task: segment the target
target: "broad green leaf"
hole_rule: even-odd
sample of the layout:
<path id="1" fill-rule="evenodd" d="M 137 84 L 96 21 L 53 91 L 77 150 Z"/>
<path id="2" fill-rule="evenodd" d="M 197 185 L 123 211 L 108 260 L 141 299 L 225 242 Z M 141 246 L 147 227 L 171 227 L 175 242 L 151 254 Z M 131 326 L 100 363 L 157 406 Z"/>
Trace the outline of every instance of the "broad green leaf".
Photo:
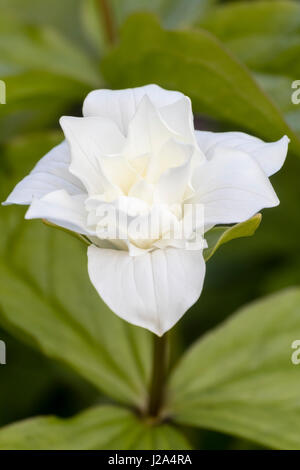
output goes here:
<path id="1" fill-rule="evenodd" d="M 137 449 L 166 450 L 189 449 L 190 447 L 184 436 L 172 426 L 165 424 L 158 426 L 153 426 L 142 421 L 130 411 L 123 408 L 108 405 L 90 409 L 68 419 L 57 418 L 53 416 L 32 418 L 0 429 L 0 450 L 92 450 L 115 449 L 122 450 Z"/>
<path id="2" fill-rule="evenodd" d="M 286 33 L 284 32 L 296 33 L 300 33 L 300 19 L 299 15 L 300 7 L 298 1 L 284 0 L 250 0 L 236 3 L 233 2 L 226 5 L 221 5 L 214 9 L 209 16 L 204 19 L 201 23 L 202 26 L 209 27 L 212 32 L 225 40 L 229 38 L 236 38 L 256 34 L 258 35 L 262 33 L 269 34 Z"/>
<path id="3" fill-rule="evenodd" d="M 9 360 L 9 366 L 0 366 L 0 379 L 1 383 L 0 394 L 0 402 L 2 405 L 0 409 L 0 426 L 24 418 L 36 408 L 37 404 L 40 404 L 58 384 L 66 386 L 71 384 L 72 391 L 79 394 L 81 390 L 82 382 L 72 378 L 68 380 L 68 375 L 65 381 L 65 375 L 60 374 L 60 369 L 52 365 L 48 359 L 30 348 L 22 344 L 0 329 L 0 339 L 5 342 Z M 91 387 L 84 387 L 81 397 L 83 401 L 86 399 L 86 404 L 95 399 L 95 394 Z M 26 390 L 26 393 L 20 393 L 20 390 Z M 26 386 L 30 383 L 30 387 Z"/>
<path id="4" fill-rule="evenodd" d="M 188 2 L 185 0 L 165 0 L 162 15 L 163 20 L 163 24 L 167 27 L 184 27 L 195 24 L 196 21 L 198 21 L 208 13 L 217 2 L 217 0 L 189 0 Z"/>
<path id="5" fill-rule="evenodd" d="M 166 88 L 180 90 L 191 97 L 194 111 L 211 116 L 259 135 L 268 140 L 276 140 L 284 134 L 288 134 L 292 140 L 291 148 L 300 154 L 300 140 L 289 127 L 278 109 L 259 87 L 248 71 L 223 48 L 222 44 L 209 33 L 203 30 L 179 31 L 166 31 L 161 28 L 155 18 L 150 15 L 137 14 L 131 17 L 124 27 L 120 45 L 106 57 L 102 63 L 102 72 L 109 83 L 114 87 L 119 88 L 136 86 L 154 82 Z"/>
<path id="6" fill-rule="evenodd" d="M 150 3 L 149 0 L 128 0 L 125 2 L 122 0 L 111 0 L 112 10 L 118 24 L 121 25 L 127 17 L 137 11 L 151 12 L 157 14 L 155 15 L 162 16 L 166 3 L 167 4 L 168 0 L 152 0 Z"/>
<path id="7" fill-rule="evenodd" d="M 101 16 L 100 7 L 100 2 L 97 0 L 86 0 L 81 3 L 81 19 L 82 27 L 89 42 L 93 48 L 95 53 L 99 56 L 100 51 L 104 50 L 107 46 L 107 40 L 105 34 L 103 20 Z"/>
<path id="8" fill-rule="evenodd" d="M 37 347 L 51 358 L 62 361 L 106 394 L 119 401 L 134 404 L 142 408 L 147 400 L 148 383 L 151 366 L 151 341 L 150 334 L 144 330 L 130 325 L 120 319 L 108 309 L 90 283 L 87 273 L 87 258 L 86 249 L 80 242 L 57 230 L 47 227 L 40 221 L 23 221 L 24 209 L 17 207 L 1 207 L 0 212 L 1 231 L 0 238 L 0 324 L 11 333 Z M 38 137 L 18 139 L 2 151 L 3 164 L 0 180 L 0 193 L 3 201 L 16 182 L 32 168 L 34 161 L 41 157 L 54 138 L 44 134 Z"/>
<path id="9" fill-rule="evenodd" d="M 300 2 L 286 1 L 251 1 L 241 3 L 231 4 L 219 7 L 201 23 L 201 26 L 213 33 L 243 62 L 252 69 L 261 73 L 277 75 L 291 78 L 288 84 L 281 83 L 280 90 L 283 96 L 287 94 L 286 103 L 291 103 L 291 82 L 299 76 L 300 70 L 299 60 L 300 44 Z"/>
<path id="10" fill-rule="evenodd" d="M 82 23 L 86 34 L 94 48 L 94 50 L 99 52 L 99 46 L 103 51 L 109 46 L 105 31 L 105 20 L 99 0 L 85 0 L 82 4 Z M 144 11 L 154 13 L 161 17 L 164 10 L 164 6 L 169 0 L 152 0 L 150 3 L 149 0 L 111 0 L 107 3 L 111 13 L 115 35 L 118 36 L 119 29 L 129 15 L 137 11 Z"/>
<path id="11" fill-rule="evenodd" d="M 42 0 L 0 0 L 1 17 L 16 23 L 27 25 L 38 25 L 42 27 L 50 27 L 61 33 L 73 42 L 74 40 L 78 45 L 82 46 L 85 39 L 81 27 L 81 22 L 80 15 L 81 5 L 87 0 Z"/>
<path id="12" fill-rule="evenodd" d="M 2 75 L 7 87 L 7 104 L 0 107 L 0 141 L 7 140 L 12 136 L 35 129 L 35 131 L 52 126 L 58 127 L 58 121 L 60 116 L 68 113 L 72 106 L 78 103 L 82 103 L 83 99 L 90 90 L 90 87 L 71 79 L 47 72 L 34 71 Z"/>
<path id="13" fill-rule="evenodd" d="M 84 49 L 69 41 L 61 34 L 56 31 L 46 27 L 47 21 L 39 23 L 33 14 L 31 26 L 24 26 L 28 20 L 22 14 L 22 8 L 17 9 L 18 0 L 14 0 L 8 3 L 4 0 L 0 0 L 1 15 L 0 20 L 0 77 L 6 82 L 7 96 L 7 105 L 0 107 L 0 142 L 6 140 L 13 136 L 33 129 L 38 130 L 48 128 L 53 125 L 58 126 L 58 119 L 62 114 L 66 114 L 83 102 L 84 97 L 93 88 L 101 86 L 102 82 L 97 63 L 91 59 Z M 34 0 L 30 1 L 29 9 L 33 8 Z M 19 13 L 14 15 L 16 9 Z M 44 29 L 39 26 L 44 25 Z M 38 28 L 35 23 L 39 24 Z"/>
<path id="14" fill-rule="evenodd" d="M 298 108 L 294 105 L 291 100 L 292 87 L 292 81 L 288 76 L 284 75 L 266 73 L 258 72 L 253 71 L 253 75 L 262 88 L 268 92 L 269 96 L 271 96 L 275 102 L 285 115 L 289 112 Z"/>
<path id="15" fill-rule="evenodd" d="M 204 257 L 205 261 L 211 258 L 220 246 L 234 239 L 244 237 L 252 236 L 255 232 L 259 226 L 262 218 L 261 214 L 256 214 L 256 215 L 244 222 L 239 223 L 232 226 L 221 226 L 215 227 L 205 234 L 205 238 L 208 244 L 208 248 L 204 249 Z"/>
<path id="16" fill-rule="evenodd" d="M 300 288 L 291 288 L 255 302 L 243 308 L 222 325 L 199 340 L 183 357 L 171 376 L 169 390 L 169 413 L 175 421 L 182 424 L 212 429 L 243 437 L 273 448 L 282 449 L 300 449 L 300 368 L 291 361 L 293 341 L 300 338 Z"/>
<path id="17" fill-rule="evenodd" d="M 101 79 L 97 67 L 91 59 L 87 56 L 85 52 L 66 40 L 62 35 L 51 29 L 34 27 L 23 28 L 19 27 L 18 31 L 2 33 L 0 35 L 0 61 L 6 63 L 16 65 L 26 70 L 42 70 L 73 79 L 91 86 L 96 87 L 101 85 Z"/>
<path id="18" fill-rule="evenodd" d="M 47 226 L 61 231 L 69 235 L 85 244 L 85 246 L 89 246 L 92 244 L 91 242 L 86 236 L 70 230 L 55 224 L 45 219 L 42 219 L 43 223 Z"/>
<path id="19" fill-rule="evenodd" d="M 122 24 L 127 17 L 135 12 L 151 12 L 156 14 L 163 22 L 166 27 L 188 26 L 194 23 L 201 18 L 204 14 L 208 12 L 212 6 L 216 3 L 216 0 L 189 0 L 188 2 L 185 0 L 152 0 L 150 3 L 149 0 L 126 0 L 126 3 L 122 0 L 112 0 L 113 10 L 119 24 Z"/>
<path id="20" fill-rule="evenodd" d="M 262 87 L 274 101 L 283 113 L 287 122 L 295 132 L 300 133 L 300 106 L 293 103 L 291 99 L 291 95 L 296 90 L 291 87 L 294 80 L 290 77 L 274 73 L 269 73 L 255 72 L 254 70 L 253 74 L 255 78 Z M 287 69 L 285 73 L 289 73 Z"/>
<path id="21" fill-rule="evenodd" d="M 288 1 L 252 1 L 221 6 L 215 9 L 200 25 L 214 34 L 243 62 L 253 70 L 255 79 L 274 101 L 283 113 L 286 121 L 295 132 L 300 132 L 300 116 L 299 107 L 292 103 L 291 97 L 293 90 L 290 85 L 299 76 L 300 70 L 298 57 L 300 50 L 300 6 L 298 2 Z"/>
<path id="22" fill-rule="evenodd" d="M 138 12 L 144 12 L 153 13 L 159 17 L 165 26 L 169 28 L 178 27 L 186 27 L 192 25 L 210 11 L 217 2 L 217 0 L 180 0 L 146 0 L 110 0 L 108 1 L 117 30 L 121 27 L 125 20 L 132 14 Z M 100 3 L 99 0 L 85 0 L 82 4 L 82 18 L 83 28 L 93 44 L 96 50 L 105 48 L 105 36 L 103 33 L 103 19 L 101 15 Z"/>
<path id="23" fill-rule="evenodd" d="M 65 103 L 75 101 L 80 102 L 88 91 L 90 91 L 90 87 L 70 78 L 58 75 L 54 73 L 37 70 L 22 72 L 23 73 L 2 75 L 2 78 L 6 81 L 8 96 L 8 101 L 7 106 L 11 103 L 18 102 L 19 106 L 22 106 L 22 100 L 28 99 L 32 99 L 36 96 L 42 97 L 47 96 L 53 100 L 56 96 Z"/>
<path id="24" fill-rule="evenodd" d="M 134 437 L 134 439 L 130 439 L 129 444 L 129 448 L 135 450 L 187 450 L 192 448 L 189 443 L 180 431 L 171 424 L 161 423 L 163 424 L 150 427 L 145 427 L 141 425 L 138 433 Z M 127 446 L 128 449 L 128 443 Z"/>

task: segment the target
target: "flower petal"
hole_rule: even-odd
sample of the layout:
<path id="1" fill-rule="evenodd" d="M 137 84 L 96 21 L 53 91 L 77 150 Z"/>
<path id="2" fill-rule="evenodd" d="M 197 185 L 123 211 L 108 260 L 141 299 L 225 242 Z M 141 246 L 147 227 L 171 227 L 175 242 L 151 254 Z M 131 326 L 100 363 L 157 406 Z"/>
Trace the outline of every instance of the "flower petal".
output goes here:
<path id="1" fill-rule="evenodd" d="M 99 116 L 108 118 L 114 121 L 118 126 L 121 132 L 126 136 L 128 129 L 128 125 L 135 114 L 138 106 L 143 97 L 147 95 L 156 107 L 160 107 L 167 106 L 183 98 L 183 94 L 179 92 L 166 90 L 154 84 L 131 89 L 117 90 L 102 89 L 93 91 L 87 95 L 83 105 L 83 116 Z"/>
<path id="2" fill-rule="evenodd" d="M 101 156 L 115 155 L 120 153 L 124 142 L 124 138 L 114 123 L 107 119 L 99 117 L 80 118 L 64 116 L 60 119 L 60 123 L 70 147 L 71 153 L 71 157 L 70 172 L 80 179 L 90 194 L 98 194 L 102 192 L 111 191 L 113 185 L 108 181 L 101 168 Z"/>
<path id="3" fill-rule="evenodd" d="M 143 179 L 139 179 L 131 188 L 128 194 L 129 197 L 133 197 L 138 198 L 144 201 L 150 205 L 153 203 L 153 199 L 154 187 L 152 184 L 148 183 L 144 180 Z"/>
<path id="4" fill-rule="evenodd" d="M 195 145 L 197 142 L 194 127 L 194 123 L 191 102 L 187 96 L 183 96 L 181 99 L 175 102 L 161 108 L 159 110 L 160 115 L 168 127 L 175 133 L 180 137 L 180 141 L 184 143 L 189 144 Z"/>
<path id="5" fill-rule="evenodd" d="M 26 219 L 36 219 L 38 218 L 45 219 L 59 226 L 78 233 L 86 235 L 95 235 L 95 232 L 90 230 L 87 226 L 87 214 L 84 203 L 86 198 L 85 194 L 79 195 L 71 196 L 64 190 L 59 190 L 48 194 L 40 199 L 34 199 L 25 216 Z"/>
<path id="6" fill-rule="evenodd" d="M 130 323 L 146 328 L 160 336 L 170 329 L 198 299 L 202 289 L 205 273 L 205 265 L 201 251 L 187 251 L 174 248 L 168 248 L 164 250 L 159 249 L 141 256 L 131 257 L 127 252 L 115 250 L 100 249 L 91 245 L 88 249 L 88 270 L 91 281 L 102 298 L 112 310 L 119 316 Z"/>
<path id="7" fill-rule="evenodd" d="M 217 145 L 242 151 L 247 153 L 252 156 L 263 169 L 267 176 L 270 176 L 280 170 L 286 158 L 288 147 L 289 139 L 286 135 L 276 142 L 267 143 L 256 137 L 240 132 L 229 132 L 217 133 L 205 131 L 196 131 L 196 135 L 198 143 L 201 149 L 206 155 L 208 159 Z"/>
<path id="8" fill-rule="evenodd" d="M 135 115 L 129 124 L 128 131 L 128 138 L 124 150 L 124 154 L 127 155 L 128 160 L 131 160 L 143 155 L 150 155 L 153 159 L 165 143 L 172 138 L 176 137 L 176 135 L 166 124 L 162 119 L 154 105 L 146 95 L 141 101 L 138 107 Z"/>
<path id="9" fill-rule="evenodd" d="M 31 203 L 34 198 L 40 198 L 49 193 L 61 189 L 65 189 L 70 195 L 80 194 L 84 192 L 84 188 L 80 180 L 69 172 L 70 154 L 68 144 L 64 141 L 48 152 L 36 165 L 29 175 L 19 182 L 7 199 L 2 205 L 17 204 L 22 204 L 26 205 Z"/>
<path id="10" fill-rule="evenodd" d="M 121 189 L 124 194 L 128 194 L 130 189 L 138 178 L 138 174 L 136 170 L 132 167 L 128 161 L 124 156 L 117 155 L 115 156 L 102 156 L 100 164 L 104 174 L 111 183 Z"/>
<path id="11" fill-rule="evenodd" d="M 186 145 L 179 143 L 173 139 L 170 139 L 164 143 L 157 153 L 152 154 L 147 168 L 146 175 L 146 180 L 152 183 L 156 183 L 162 175 L 164 173 L 169 169 L 181 166 L 189 160 L 193 152 L 193 148 L 189 145 Z"/>
<path id="12" fill-rule="evenodd" d="M 193 184 L 194 188 L 198 188 L 196 194 L 186 201 L 188 203 L 196 203 L 204 205 L 204 211 L 205 225 L 210 227 L 217 224 L 228 223 L 237 223 L 246 220 L 255 214 L 263 208 L 276 206 L 280 203 L 269 180 L 259 165 L 247 154 L 236 150 L 232 150 L 220 147 L 215 147 L 210 160 L 197 167 L 193 176 Z"/>
<path id="13" fill-rule="evenodd" d="M 187 189 L 191 174 L 191 158 L 189 158 L 181 165 L 176 167 L 170 168 L 163 173 L 159 179 L 155 193 L 154 198 L 155 202 L 158 202 L 164 204 L 172 204 L 181 203 L 183 199 Z"/>

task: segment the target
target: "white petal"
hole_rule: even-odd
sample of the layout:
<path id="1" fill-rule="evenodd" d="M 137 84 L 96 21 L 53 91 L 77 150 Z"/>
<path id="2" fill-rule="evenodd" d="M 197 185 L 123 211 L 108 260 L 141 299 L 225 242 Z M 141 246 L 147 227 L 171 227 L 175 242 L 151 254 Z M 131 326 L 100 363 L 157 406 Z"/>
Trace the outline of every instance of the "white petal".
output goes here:
<path id="1" fill-rule="evenodd" d="M 153 183 L 157 182 L 162 174 L 169 169 L 177 167 L 182 165 L 191 158 L 192 152 L 193 154 L 193 149 L 190 145 L 186 145 L 179 143 L 173 139 L 169 139 L 160 147 L 158 152 L 152 154 L 149 162 L 146 174 L 146 181 Z"/>
<path id="2" fill-rule="evenodd" d="M 45 219 L 59 226 L 78 233 L 88 235 L 93 235 L 96 233 L 88 229 L 87 224 L 87 213 L 85 209 L 84 202 L 86 198 L 86 195 L 82 195 L 70 196 L 65 190 L 59 190 L 48 194 L 40 199 L 34 199 L 25 216 L 26 219 L 36 219 L 38 218 Z"/>
<path id="3" fill-rule="evenodd" d="M 242 151 L 247 153 L 253 157 L 262 168 L 269 177 L 281 169 L 286 157 L 288 148 L 289 139 L 286 135 L 276 142 L 267 143 L 256 137 L 240 132 L 232 132 L 216 133 L 204 131 L 196 131 L 196 135 L 198 143 L 201 149 L 206 155 L 209 158 L 217 145 Z"/>
<path id="4" fill-rule="evenodd" d="M 143 155 L 155 156 L 160 149 L 167 141 L 176 136 L 171 129 L 167 127 L 166 123 L 162 119 L 153 104 L 146 95 L 141 101 L 138 107 L 135 115 L 129 124 L 128 131 L 128 137 L 124 151 L 128 159 L 130 160 Z"/>
<path id="5" fill-rule="evenodd" d="M 129 197 L 133 197 L 138 198 L 144 201 L 150 205 L 152 204 L 153 200 L 154 187 L 152 184 L 148 183 L 143 179 L 139 179 L 131 188 L 128 194 Z"/>
<path id="6" fill-rule="evenodd" d="M 165 204 L 173 204 L 180 203 L 183 199 L 187 189 L 190 178 L 191 172 L 191 158 L 188 158 L 182 165 L 175 167 L 169 169 L 163 173 L 158 182 L 157 187 L 155 193 L 155 201 Z"/>
<path id="7" fill-rule="evenodd" d="M 112 121 L 99 117 L 80 118 L 72 117 L 61 117 L 60 123 L 70 147 L 71 153 L 71 157 L 70 172 L 80 179 L 90 194 L 103 192 L 112 190 L 112 186 L 104 174 L 101 167 L 101 155 L 115 155 L 120 153 L 124 143 L 124 139 L 117 127 Z"/>
<path id="8" fill-rule="evenodd" d="M 159 109 L 160 115 L 169 128 L 180 137 L 180 141 L 184 143 L 189 144 L 195 145 L 197 141 L 194 128 L 194 123 L 191 102 L 187 96 L 183 96 L 182 98 L 174 103 L 170 104 Z"/>
<path id="9" fill-rule="evenodd" d="M 163 250 L 157 250 L 140 256 L 132 257 L 127 253 L 123 251 L 100 249 L 91 245 L 88 250 L 88 268 L 91 281 L 102 298 L 114 313 L 130 323 L 146 328 L 160 336 L 170 329 L 198 299 L 202 289 L 205 273 L 205 265 L 201 251 L 188 251 L 171 248 Z"/>
<path id="10" fill-rule="evenodd" d="M 206 226 L 225 223 L 237 223 L 246 220 L 262 209 L 268 207 L 272 207 L 278 205 L 279 201 L 270 182 L 261 168 L 248 154 L 235 150 L 230 150 L 220 147 L 216 147 L 212 155 L 210 160 L 204 163 L 196 169 L 193 178 L 193 186 L 198 189 L 195 195 L 190 199 L 185 202 L 190 203 L 204 204 L 204 217 Z"/>
<path id="11" fill-rule="evenodd" d="M 36 165 L 29 175 L 19 182 L 7 199 L 2 205 L 15 204 L 22 204 L 26 205 L 31 203 L 34 198 L 41 198 L 48 193 L 61 189 L 65 189 L 71 195 L 79 194 L 84 192 L 84 188 L 80 180 L 79 180 L 69 172 L 70 154 L 67 143 L 65 141 L 55 147 L 44 156 Z"/>
<path id="12" fill-rule="evenodd" d="M 135 114 L 138 106 L 143 97 L 147 95 L 156 107 L 161 107 L 169 105 L 183 98 L 183 94 L 179 92 L 166 90 L 156 85 L 152 84 L 141 87 L 121 90 L 113 90 L 105 89 L 92 91 L 86 98 L 83 105 L 83 116 L 99 116 L 111 119 L 116 123 L 123 134 L 126 135 L 128 130 L 128 125 Z"/>
<path id="13" fill-rule="evenodd" d="M 115 156 L 105 156 L 101 158 L 101 166 L 106 177 L 111 182 L 116 186 L 120 188 L 124 194 L 128 194 L 129 190 L 138 178 L 138 174 L 136 170 L 130 165 L 127 159 L 126 160 L 124 156 Z"/>

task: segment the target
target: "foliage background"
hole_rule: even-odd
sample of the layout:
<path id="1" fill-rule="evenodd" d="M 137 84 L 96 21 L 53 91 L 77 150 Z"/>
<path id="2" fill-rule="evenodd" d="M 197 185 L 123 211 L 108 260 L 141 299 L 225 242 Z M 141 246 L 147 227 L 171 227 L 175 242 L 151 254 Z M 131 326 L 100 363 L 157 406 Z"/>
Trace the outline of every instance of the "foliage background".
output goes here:
<path id="1" fill-rule="evenodd" d="M 166 87 L 179 89 L 191 95 L 196 113 L 196 125 L 199 129 L 222 130 L 242 130 L 259 134 L 267 140 L 274 140 L 286 132 L 292 137 L 291 152 L 282 171 L 271 180 L 282 203 L 279 207 L 264 213 L 261 227 L 252 238 L 238 240 L 221 248 L 208 264 L 204 291 L 199 301 L 184 317 L 172 333 L 174 362 L 187 345 L 228 317 L 238 308 L 253 300 L 287 287 L 300 285 L 299 229 L 300 105 L 291 104 L 291 82 L 300 78 L 300 18 L 297 1 L 225 2 L 212 0 L 111 0 L 118 37 L 120 28 L 130 15 L 138 11 L 144 14 L 130 18 L 121 48 L 111 53 L 97 2 L 90 0 L 0 0 L 0 77 L 7 84 L 7 105 L 0 105 L 0 194 L 3 201 L 16 182 L 24 176 L 45 152 L 63 138 L 57 120 L 62 114 L 80 115 L 83 98 L 91 89 L 103 87 L 122 88 L 154 81 Z M 17 323 L 12 328 L 5 313 L 5 303 L 0 294 L 1 327 L 0 336 L 7 343 L 7 366 L 0 366 L 0 426 L 41 413 L 67 417 L 91 405 L 108 402 L 94 386 L 89 384 L 67 367 L 37 351 L 34 338 L 24 335 Z M 24 276 L 37 278 L 46 285 L 46 271 L 59 251 L 51 251 L 51 244 L 39 247 L 38 235 L 52 229 L 42 227 L 40 222 L 23 222 L 24 208 L 1 208 L 0 253 L 14 269 L 25 267 Z M 189 429 L 187 434 L 196 449 L 252 449 L 261 447 L 248 441 L 213 431 Z M 176 60 L 171 44 L 166 44 L 147 12 L 154 13 L 167 30 L 184 30 L 192 32 L 186 40 L 186 62 L 178 55 L 178 73 L 174 79 L 172 60 Z M 241 68 L 225 63 L 218 49 L 210 49 L 210 41 L 199 53 L 192 33 L 199 28 L 210 32 L 220 40 L 220 47 L 241 64 Z M 213 77 L 210 85 L 205 79 L 200 59 L 209 61 L 221 78 Z M 152 62 L 149 70 L 142 58 L 145 49 Z M 259 91 L 253 89 L 252 80 L 260 86 Z M 201 95 L 210 96 L 211 102 L 205 102 Z M 48 258 L 40 261 L 46 249 Z M 67 235 L 59 234 L 64 244 Z M 220 88 L 220 82 L 228 84 Z M 114 329 L 110 340 L 114 341 Z M 23 307 L 30 310 L 30 304 Z M 85 315 L 83 304 L 81 314 Z"/>

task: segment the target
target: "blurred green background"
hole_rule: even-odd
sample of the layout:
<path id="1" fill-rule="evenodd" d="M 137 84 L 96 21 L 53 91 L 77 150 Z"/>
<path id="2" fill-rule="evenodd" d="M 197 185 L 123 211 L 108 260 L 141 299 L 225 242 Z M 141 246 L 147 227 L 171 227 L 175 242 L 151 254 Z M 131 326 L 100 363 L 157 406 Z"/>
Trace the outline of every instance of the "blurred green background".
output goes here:
<path id="1" fill-rule="evenodd" d="M 291 103 L 291 82 L 300 78 L 300 12 L 298 2 L 286 1 L 223 2 L 212 0 L 111 0 L 112 28 L 108 31 L 98 0 L 0 0 L 0 78 L 7 83 L 7 104 L 0 106 L 0 194 L 3 201 L 17 181 L 26 175 L 40 157 L 63 137 L 57 121 L 61 115 L 80 115 L 83 98 L 90 90 L 103 87 L 121 88 L 155 81 L 165 87 L 178 89 L 191 96 L 196 114 L 196 128 L 216 131 L 240 130 L 259 135 L 267 140 L 274 140 L 287 132 L 292 139 L 291 150 L 283 170 L 271 180 L 281 201 L 280 207 L 264 212 L 261 226 L 254 237 L 238 240 L 221 248 L 208 264 L 204 290 L 199 301 L 184 317 L 172 333 L 176 356 L 191 342 L 226 318 L 239 307 L 254 299 L 288 286 L 300 285 L 300 260 L 299 243 L 300 107 Z M 0 425 L 40 414 L 55 414 L 59 416 L 70 416 L 91 404 L 106 401 L 93 386 L 80 379 L 71 370 L 52 359 L 48 359 L 36 349 L 33 341 L 14 330 L 2 318 L 0 336 L 7 344 L 7 366 L 0 366 Z M 42 278 L 46 275 L 39 248 L 25 251 L 26 237 L 36 244 L 37 231 L 47 231 L 40 222 L 23 222 L 24 208 L 1 208 L 0 254 L 15 266 L 34 265 L 35 275 Z M 211 431 L 188 431 L 196 448 L 215 449 L 258 449 L 251 443 Z M 187 31 L 192 35 L 186 39 L 186 54 L 179 44 L 177 53 L 158 30 L 155 21 L 147 12 L 155 15 L 167 31 Z M 209 31 L 206 41 L 199 50 L 192 34 L 194 30 Z M 201 60 L 209 62 L 214 74 L 211 81 L 206 79 Z M 125 22 L 125 32 L 119 49 L 120 30 Z M 55 254 L 48 245 L 46 249 L 51 263 Z M 173 61 L 178 62 L 175 76 Z M 111 33 L 115 44 L 110 43 Z M 59 235 L 68 241 L 67 235 Z M 136 11 L 145 13 L 135 16 Z"/>

